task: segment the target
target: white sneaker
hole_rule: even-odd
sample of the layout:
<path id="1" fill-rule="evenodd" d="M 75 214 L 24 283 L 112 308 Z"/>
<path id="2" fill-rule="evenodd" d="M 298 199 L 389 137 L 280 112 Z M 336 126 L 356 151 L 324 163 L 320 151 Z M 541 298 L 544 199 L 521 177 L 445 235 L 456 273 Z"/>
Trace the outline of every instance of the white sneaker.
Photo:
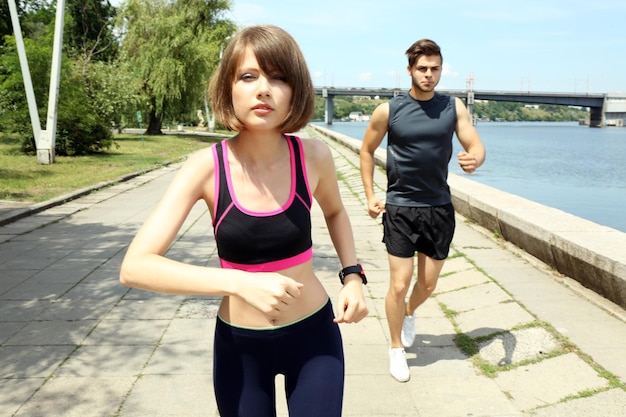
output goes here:
<path id="1" fill-rule="evenodd" d="M 401 335 L 401 342 L 405 348 L 411 347 L 414 343 L 416 334 L 415 333 L 415 312 L 410 316 L 404 316 L 403 323 Z"/>
<path id="2" fill-rule="evenodd" d="M 402 382 L 407 382 L 410 378 L 410 372 L 406 360 L 406 356 L 404 348 L 389 348 L 390 369 L 390 373 L 397 381 Z"/>

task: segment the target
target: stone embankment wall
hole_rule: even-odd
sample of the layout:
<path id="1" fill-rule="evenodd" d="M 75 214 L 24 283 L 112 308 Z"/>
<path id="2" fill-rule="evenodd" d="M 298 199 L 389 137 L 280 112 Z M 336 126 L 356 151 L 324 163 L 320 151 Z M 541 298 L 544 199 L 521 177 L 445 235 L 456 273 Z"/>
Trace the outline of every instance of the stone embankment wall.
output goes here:
<path id="1" fill-rule="evenodd" d="M 560 273 L 574 279 L 586 287 L 626 309 L 626 233 L 588 221 L 557 209 L 545 206 L 512 194 L 504 192 L 471 180 L 471 176 L 449 175 L 449 182 L 456 211 L 550 266 Z M 356 152 L 360 150 L 361 141 L 320 127 L 310 125 L 317 131 L 341 143 Z M 375 155 L 377 165 L 384 169 L 386 164 L 386 151 L 379 148 Z"/>

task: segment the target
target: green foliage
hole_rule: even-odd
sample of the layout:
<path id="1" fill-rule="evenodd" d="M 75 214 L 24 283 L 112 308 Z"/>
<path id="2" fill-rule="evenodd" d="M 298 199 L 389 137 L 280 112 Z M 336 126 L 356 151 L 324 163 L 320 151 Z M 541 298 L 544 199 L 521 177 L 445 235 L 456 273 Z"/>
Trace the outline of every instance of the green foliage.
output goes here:
<path id="1" fill-rule="evenodd" d="M 0 45 L 4 45 L 4 37 L 12 34 L 13 32 L 11 18 L 9 8 L 8 1 L 2 1 L 0 4 Z M 16 2 L 16 6 L 18 14 L 21 14 L 21 4 L 18 2 Z"/>
<path id="2" fill-rule="evenodd" d="M 126 126 L 135 126 L 136 116 L 136 111 L 142 109 L 142 104 L 148 100 L 141 93 L 141 86 L 133 75 L 130 65 L 121 61 L 116 61 L 109 63 L 98 61 L 87 65 L 82 75 L 87 88 L 87 95 L 93 106 L 97 109 L 102 119 L 113 127 L 120 129 Z"/>
<path id="3" fill-rule="evenodd" d="M 530 107 L 526 107 L 524 103 L 488 101 L 490 102 L 476 102 L 473 109 L 475 116 L 479 118 L 491 121 L 575 121 L 588 117 L 588 112 L 584 110 L 571 108 L 567 106 L 549 105 L 542 104 L 537 106 L 539 108 Z"/>
<path id="4" fill-rule="evenodd" d="M 61 80 L 59 88 L 59 95 L 55 151 L 56 155 L 77 155 L 109 149 L 113 144 L 112 137 L 107 121 L 95 106 L 96 102 L 86 99 L 90 96 L 88 86 L 75 61 L 71 61 L 64 55 L 62 59 Z M 19 60 L 16 49 L 15 40 L 11 37 L 6 37 L 7 42 L 0 56 L 0 128 L 20 140 L 24 152 L 33 153 L 36 149 Z M 52 49 L 52 29 L 45 32 L 46 36 L 36 39 L 24 39 L 40 122 L 46 123 Z"/>
<path id="5" fill-rule="evenodd" d="M 86 63 L 93 60 L 109 62 L 116 57 L 118 50 L 118 43 L 113 32 L 113 20 L 116 15 L 116 10 L 108 0 L 67 0 L 66 7 L 66 16 L 64 28 L 64 43 L 70 56 L 81 56 Z"/>
<path id="6" fill-rule="evenodd" d="M 79 74 L 71 65 L 67 66 L 60 90 L 56 141 L 55 152 L 59 155 L 84 155 L 110 149 L 114 144 L 110 127 L 96 106 L 97 102 L 93 100 L 85 100 L 89 95 L 86 79 Z"/>
<path id="7" fill-rule="evenodd" d="M 55 5 L 53 0 L 23 0 L 18 2 L 22 6 L 19 18 L 24 38 L 29 38 L 34 39 L 41 36 L 44 36 L 50 24 L 54 25 L 55 15 Z"/>
<path id="8" fill-rule="evenodd" d="M 6 43 L 0 50 L 0 130 L 17 133 L 21 135 L 28 134 L 32 135 L 31 127 L 21 69 L 16 47 L 15 40 L 11 35 L 5 38 Z M 26 37 L 24 41 L 27 52 L 34 93 L 37 103 L 47 103 L 49 80 L 49 73 L 51 54 L 51 43 L 48 47 L 45 42 L 37 42 Z M 40 107 L 39 118 L 45 120 L 45 108 Z"/>
<path id="9" fill-rule="evenodd" d="M 155 134 L 160 133 L 161 125 L 166 118 L 174 119 L 196 109 L 201 108 L 209 77 L 218 62 L 220 49 L 225 44 L 224 40 L 235 31 L 234 23 L 219 18 L 230 6 L 230 0 L 179 0 L 175 2 L 164 0 L 127 0 L 121 7 L 119 16 L 120 26 L 124 31 L 121 53 L 121 60 L 132 67 L 132 73 L 146 98 L 148 121 L 148 133 Z"/>

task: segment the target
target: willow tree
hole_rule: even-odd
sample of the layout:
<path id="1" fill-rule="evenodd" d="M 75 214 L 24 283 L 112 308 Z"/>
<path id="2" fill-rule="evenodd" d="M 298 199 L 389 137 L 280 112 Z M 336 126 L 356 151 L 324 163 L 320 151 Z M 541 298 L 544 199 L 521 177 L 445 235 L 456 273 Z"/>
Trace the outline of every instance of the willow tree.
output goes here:
<path id="1" fill-rule="evenodd" d="M 225 39 L 235 31 L 235 25 L 223 17 L 231 5 L 230 0 L 127 0 L 121 5 L 119 14 L 122 39 L 120 60 L 138 80 L 142 95 L 146 100 L 147 134 L 160 134 L 163 121 L 168 117 L 174 117 L 188 112 L 201 105 L 207 85 L 207 80 L 218 63 L 220 50 L 223 46 Z"/>

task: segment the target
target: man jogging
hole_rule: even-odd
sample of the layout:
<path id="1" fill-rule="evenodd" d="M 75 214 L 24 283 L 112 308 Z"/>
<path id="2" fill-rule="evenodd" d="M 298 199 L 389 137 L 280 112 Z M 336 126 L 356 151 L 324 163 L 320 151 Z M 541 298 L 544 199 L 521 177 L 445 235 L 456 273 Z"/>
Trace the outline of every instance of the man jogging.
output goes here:
<path id="1" fill-rule="evenodd" d="M 390 374 L 401 383 L 411 379 L 404 348 L 412 345 L 415 338 L 415 310 L 434 292 L 441 269 L 448 255 L 455 228 L 454 210 L 447 181 L 448 165 L 452 155 L 452 136 L 456 135 L 464 150 L 457 155 L 457 160 L 464 172 L 473 173 L 485 160 L 485 148 L 470 120 L 467 109 L 460 99 L 434 92 L 441 77 L 443 60 L 439 46 L 431 40 L 423 39 L 414 43 L 406 52 L 408 59 L 408 73 L 411 77 L 411 89 L 378 106 L 372 116 L 364 137 L 360 153 L 361 173 L 370 216 L 374 218 L 383 213 L 383 238 L 388 254 L 390 273 L 390 283 L 385 305 L 391 340 L 390 352 Z M 385 204 L 377 198 L 373 190 L 374 153 L 381 143 L 387 133 L 387 173 L 388 185 Z M 414 258 L 417 251 L 417 280 L 406 303 L 414 269 Z"/>

